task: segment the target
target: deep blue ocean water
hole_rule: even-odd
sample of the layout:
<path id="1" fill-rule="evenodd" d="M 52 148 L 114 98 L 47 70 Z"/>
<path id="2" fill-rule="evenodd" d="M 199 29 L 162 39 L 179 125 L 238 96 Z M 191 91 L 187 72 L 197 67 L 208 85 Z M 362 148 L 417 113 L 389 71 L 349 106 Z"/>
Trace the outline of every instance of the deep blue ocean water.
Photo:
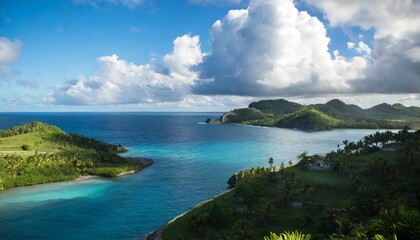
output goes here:
<path id="1" fill-rule="evenodd" d="M 255 127 L 236 125 L 204 125 L 205 118 L 221 116 L 219 113 L 0 113 L 0 129 L 26 122 L 37 120 L 57 125 L 65 131 L 77 133 L 112 143 L 125 145 L 130 149 L 126 155 L 150 158 L 155 160 L 154 164 L 137 174 L 113 179 L 101 178 L 48 184 L 11 189 L 0 193 L 0 239 L 142 239 L 149 233 L 200 202 L 225 191 L 227 187 L 226 182 L 231 175 L 241 169 L 257 166 L 267 166 L 268 157 L 273 157 L 277 166 L 281 162 L 296 161 L 296 156 L 304 151 L 321 154 L 336 149 L 337 145 L 346 139 L 352 141 L 358 140 L 375 130 L 341 130 L 313 132 L 284 129 Z"/>

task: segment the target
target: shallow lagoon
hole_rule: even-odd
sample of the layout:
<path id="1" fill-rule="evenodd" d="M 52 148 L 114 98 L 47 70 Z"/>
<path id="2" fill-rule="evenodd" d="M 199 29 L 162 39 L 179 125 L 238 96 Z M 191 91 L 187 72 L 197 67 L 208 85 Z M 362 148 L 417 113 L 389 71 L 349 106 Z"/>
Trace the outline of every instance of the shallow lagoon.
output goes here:
<path id="1" fill-rule="evenodd" d="M 240 169 L 263 165 L 267 166 L 267 158 L 273 157 L 277 166 L 281 162 L 296 161 L 296 156 L 305 150 L 311 153 L 324 153 L 336 149 L 337 145 L 346 139 L 352 141 L 358 140 L 375 130 L 340 130 L 317 132 L 309 132 L 294 130 L 243 126 L 239 125 L 210 125 L 202 124 L 206 118 L 220 116 L 216 113 L 1 113 L 0 118 L 0 128 L 7 128 L 13 125 L 38 120 L 57 125 L 67 132 L 75 132 L 109 142 L 127 146 L 131 149 L 126 155 L 150 158 L 156 160 L 152 166 L 134 175 L 114 179 L 98 178 L 77 181 L 54 183 L 13 189 L 0 193 L 0 239 L 141 239 L 149 232 L 154 230 L 173 218 L 204 200 L 221 193 L 227 188 L 226 181 L 232 174 Z"/>

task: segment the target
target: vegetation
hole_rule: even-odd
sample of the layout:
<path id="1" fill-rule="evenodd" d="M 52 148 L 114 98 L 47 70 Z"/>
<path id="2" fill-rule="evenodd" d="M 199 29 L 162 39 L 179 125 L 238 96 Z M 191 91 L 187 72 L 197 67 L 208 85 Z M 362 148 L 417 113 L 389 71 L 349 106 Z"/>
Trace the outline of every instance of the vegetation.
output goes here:
<path id="1" fill-rule="evenodd" d="M 39 122 L 34 122 L 29 124 L 24 124 L 20 126 L 15 126 L 7 130 L 0 130 L 0 190 L 21 186 L 58 181 L 62 181 L 75 179 L 81 175 L 89 174 L 114 177 L 124 172 L 137 170 L 143 166 L 137 161 L 130 161 L 117 154 L 125 149 L 123 147 L 107 143 L 75 134 L 68 134 L 57 127 Z"/>
<path id="2" fill-rule="evenodd" d="M 311 129 L 323 130 L 327 130 L 332 128 L 336 128 L 340 126 L 341 121 L 330 116 L 322 112 L 315 109 L 309 108 L 303 108 L 295 112 L 287 115 L 278 120 L 275 126 L 285 128 Z"/>
<path id="3" fill-rule="evenodd" d="M 276 240 L 297 239 L 366 240 L 395 239 L 417 239 L 420 234 L 420 214 L 419 210 L 420 180 L 418 173 L 420 169 L 420 131 L 414 132 L 404 129 L 395 134 L 389 131 L 366 136 L 358 142 L 345 141 L 337 149 L 323 156 L 304 153 L 300 154 L 298 164 L 286 168 L 283 163 L 276 166 L 272 157 L 268 161 L 269 167 L 259 167 L 241 171 L 237 175 L 237 182 L 235 187 L 225 193 L 199 205 L 166 226 L 163 230 L 163 239 L 255 239 Z M 329 164 L 330 168 L 316 168 L 317 161 Z"/>
<path id="4" fill-rule="evenodd" d="M 314 104 L 306 106 L 300 104 L 287 101 L 283 99 L 278 100 L 264 100 L 257 102 L 251 103 L 248 108 L 237 109 L 225 114 L 224 122 L 229 122 L 261 126 L 318 130 L 324 130 L 336 128 L 359 128 L 376 129 L 380 128 L 389 129 L 400 129 L 407 125 L 412 129 L 420 129 L 420 107 L 406 107 L 401 104 L 388 105 L 384 103 L 368 109 L 363 109 L 355 105 L 345 103 L 339 100 L 335 99 L 323 104 Z"/>
<path id="5" fill-rule="evenodd" d="M 264 240 L 309 240 L 311 239 L 311 235 L 310 234 L 306 235 L 300 232 L 296 231 L 292 232 L 286 232 L 279 235 L 278 236 L 274 233 L 270 233 L 270 236 L 268 237 L 264 237 Z"/>

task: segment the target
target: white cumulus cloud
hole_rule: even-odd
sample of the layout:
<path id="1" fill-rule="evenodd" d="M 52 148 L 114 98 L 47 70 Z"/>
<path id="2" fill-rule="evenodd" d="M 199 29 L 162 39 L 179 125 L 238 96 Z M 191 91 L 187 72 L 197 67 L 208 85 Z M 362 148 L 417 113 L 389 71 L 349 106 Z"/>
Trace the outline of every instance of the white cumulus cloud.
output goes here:
<path id="1" fill-rule="evenodd" d="M 164 56 L 162 64 L 156 64 L 151 63 L 143 65 L 138 65 L 121 60 L 117 55 L 99 57 L 97 60 L 101 71 L 97 75 L 89 77 L 80 76 L 77 80 L 70 82 L 65 86 L 56 89 L 52 96 L 52 101 L 56 104 L 70 105 L 75 104 L 89 105 L 94 104 L 121 104 L 163 102 L 179 101 L 190 92 L 190 87 L 192 87 L 197 76 L 190 68 L 195 65 L 201 62 L 202 57 L 199 42 L 199 36 L 194 36 L 185 35 L 175 39 L 173 52 Z"/>
<path id="2" fill-rule="evenodd" d="M 356 51 L 362 54 L 369 55 L 372 63 L 364 70 L 364 77 L 354 82 L 353 91 L 358 92 L 399 93 L 420 93 L 420 58 L 417 50 L 420 46 L 420 1 L 416 0 L 372 0 L 370 1 L 358 0 L 349 1 L 345 0 L 303 0 L 321 9 L 325 14 L 325 16 L 333 26 L 356 26 L 366 29 L 375 29 L 374 38 L 373 49 L 361 41 L 357 46 L 354 46 Z"/>
<path id="3" fill-rule="evenodd" d="M 5 37 L 0 37 L 0 77 L 3 79 L 7 79 L 9 75 L 13 74 L 15 72 L 8 65 L 19 60 L 21 48 L 21 41 L 19 40 L 11 40 Z"/>
<path id="4" fill-rule="evenodd" d="M 348 25 L 353 26 L 359 26 L 365 29 L 376 28 L 378 36 L 385 36 L 389 35 L 396 36 L 401 36 L 408 32 L 409 33 L 415 33 L 420 31 L 420 1 L 416 0 L 350 0 L 303 0 L 322 9 L 332 26 Z"/>
<path id="5" fill-rule="evenodd" d="M 362 41 L 360 41 L 357 46 L 358 47 L 355 47 L 353 46 L 357 52 L 361 54 L 370 55 L 371 53 L 371 49 L 367 44 Z"/>
<path id="6" fill-rule="evenodd" d="M 363 77 L 361 72 L 367 65 L 366 59 L 359 57 L 351 59 L 346 59 L 338 54 L 333 57 L 329 52 L 330 39 L 327 34 L 324 24 L 315 17 L 310 16 L 307 12 L 298 10 L 292 0 L 251 0 L 248 9 L 232 10 L 221 20 L 216 21 L 211 28 L 211 51 L 208 56 L 204 57 L 203 62 L 200 66 L 201 76 L 205 81 L 194 89 L 199 94 L 231 94 L 252 96 L 310 94 L 319 93 L 344 92 L 352 90 L 349 83 L 352 79 Z"/>

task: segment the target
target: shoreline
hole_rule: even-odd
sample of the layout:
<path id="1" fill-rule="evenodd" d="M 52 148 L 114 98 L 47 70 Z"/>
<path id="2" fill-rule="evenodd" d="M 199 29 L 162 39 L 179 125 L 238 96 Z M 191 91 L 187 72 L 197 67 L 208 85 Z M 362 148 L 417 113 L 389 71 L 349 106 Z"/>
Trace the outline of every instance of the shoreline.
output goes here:
<path id="1" fill-rule="evenodd" d="M 190 209 L 178 215 L 171 220 L 166 223 L 155 231 L 149 233 L 144 240 L 163 240 L 163 230 L 170 224 L 180 218 L 189 213 L 193 210 L 212 201 L 213 199 L 223 195 L 233 190 L 231 189 L 229 189 L 221 193 L 206 200 L 199 203 Z"/>
<path id="2" fill-rule="evenodd" d="M 222 122 L 218 123 L 206 123 L 204 124 L 211 125 L 226 124 L 243 126 L 247 127 L 256 128 L 279 129 L 293 130 L 297 131 L 310 132 L 331 131 L 338 130 L 366 130 L 385 131 L 397 131 L 403 129 L 398 127 L 394 128 L 350 128 L 352 127 L 346 128 L 334 128 L 322 130 L 296 128 L 278 127 L 274 126 L 254 125 L 242 123 L 226 122 Z M 420 130 L 420 129 L 411 129 L 408 131 L 413 131 Z"/>
<path id="3" fill-rule="evenodd" d="M 125 157 L 124 159 L 129 161 L 130 162 L 136 162 L 140 163 L 140 166 L 135 170 L 128 171 L 124 172 L 118 174 L 117 177 L 131 175 L 136 173 L 153 164 L 155 162 L 151 159 L 150 159 L 139 157 Z M 95 176 L 94 174 L 93 176 Z"/>
<path id="4" fill-rule="evenodd" d="M 132 162 L 138 162 L 140 163 L 139 167 L 135 170 L 127 171 L 128 172 L 123 172 L 117 175 L 116 177 L 120 177 L 134 174 L 153 164 L 155 162 L 151 159 L 150 159 L 139 157 L 124 157 L 124 159 L 129 161 Z M 112 178 L 114 177 L 110 177 L 95 175 L 80 175 L 80 176 L 74 179 L 67 180 L 57 181 L 48 182 L 21 186 L 0 190 L 0 193 L 8 190 L 15 189 L 22 187 L 29 187 L 39 185 L 54 183 L 66 182 L 79 181 L 83 181 L 92 179 L 97 178 Z"/>
<path id="5" fill-rule="evenodd" d="M 119 173 L 116 177 L 131 175 L 136 173 L 153 164 L 155 162 L 151 159 L 150 159 L 139 157 L 124 157 L 124 159 L 130 162 L 136 162 L 140 163 L 139 167 L 135 170 L 132 170 L 124 172 Z M 97 175 L 82 175 L 75 179 L 73 180 L 76 181 L 81 181 L 90 179 L 95 178 L 101 177 L 106 178 L 111 178 L 113 177 L 108 177 Z"/>
<path id="6" fill-rule="evenodd" d="M 90 179 L 99 177 L 100 176 L 92 175 L 82 175 L 80 176 L 76 179 L 70 181 L 79 181 L 88 180 Z"/>

